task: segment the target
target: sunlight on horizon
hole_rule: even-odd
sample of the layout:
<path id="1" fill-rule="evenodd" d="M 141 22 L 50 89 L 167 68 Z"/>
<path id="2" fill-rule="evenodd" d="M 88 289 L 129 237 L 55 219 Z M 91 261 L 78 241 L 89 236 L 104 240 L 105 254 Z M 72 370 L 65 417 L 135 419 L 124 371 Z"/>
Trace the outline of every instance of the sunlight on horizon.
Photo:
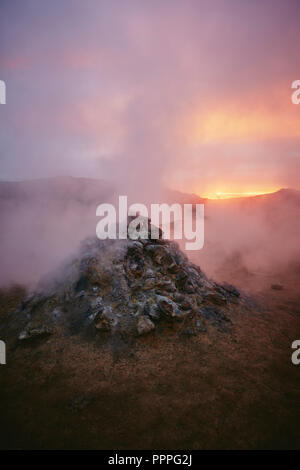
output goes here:
<path id="1" fill-rule="evenodd" d="M 277 192 L 280 188 L 264 191 L 255 191 L 237 192 L 213 191 L 206 194 L 202 195 L 202 197 L 210 199 L 218 200 L 219 199 L 228 199 L 246 197 L 256 196 L 270 194 Z"/>

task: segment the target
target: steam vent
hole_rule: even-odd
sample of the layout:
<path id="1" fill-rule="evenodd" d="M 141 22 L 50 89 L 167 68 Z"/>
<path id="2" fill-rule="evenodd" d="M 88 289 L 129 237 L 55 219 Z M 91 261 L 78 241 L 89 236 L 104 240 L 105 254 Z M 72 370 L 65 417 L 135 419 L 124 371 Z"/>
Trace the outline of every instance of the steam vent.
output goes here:
<path id="1" fill-rule="evenodd" d="M 161 334 L 171 328 L 185 335 L 204 335 L 209 327 L 214 327 L 225 333 L 229 331 L 233 312 L 240 300 L 240 292 L 231 285 L 220 285 L 208 279 L 198 266 L 191 263 L 176 243 L 162 239 L 156 240 L 102 240 L 94 239 L 86 239 L 82 244 L 78 256 L 64 264 L 57 272 L 42 280 L 35 294 L 23 301 L 17 312 L 22 327 L 18 333 L 18 341 L 23 343 L 41 340 L 52 335 L 85 335 L 98 341 L 124 340 L 150 334 Z"/>

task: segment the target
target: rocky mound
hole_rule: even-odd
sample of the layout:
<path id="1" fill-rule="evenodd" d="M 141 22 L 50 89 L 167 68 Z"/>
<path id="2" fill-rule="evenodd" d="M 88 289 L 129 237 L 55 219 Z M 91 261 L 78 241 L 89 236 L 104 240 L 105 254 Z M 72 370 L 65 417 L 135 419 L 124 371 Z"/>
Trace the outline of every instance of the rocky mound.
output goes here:
<path id="1" fill-rule="evenodd" d="M 209 324 L 226 333 L 231 322 L 232 307 L 241 302 L 239 291 L 232 286 L 218 284 L 208 279 L 199 267 L 191 263 L 175 242 L 163 240 L 109 240 L 101 241 L 95 238 L 86 240 L 82 243 L 78 256 L 70 260 L 57 272 L 43 280 L 34 294 L 23 301 L 16 313 L 19 320 L 16 324 L 22 326 L 17 334 L 19 341 L 26 342 L 43 338 L 62 331 L 69 334 L 82 334 L 88 337 L 99 335 L 106 339 L 118 338 L 127 340 L 142 335 L 160 333 L 171 328 L 177 328 L 181 334 L 194 335 L 206 332 Z"/>
<path id="2" fill-rule="evenodd" d="M 230 449 L 299 448 L 299 371 L 290 361 L 290 346 L 299 328 L 299 288 L 293 296 L 287 297 L 288 286 L 282 290 L 267 289 L 263 294 L 264 305 L 246 297 L 231 286 L 218 284 L 208 279 L 199 267 L 191 264 L 175 243 L 162 240 L 152 241 L 102 241 L 90 239 L 83 242 L 79 252 L 56 272 L 42 281 L 34 294 L 29 298 L 21 288 L 0 293 L 0 337 L 6 344 L 6 365 L 1 365 L 0 384 L 1 420 L 0 448 L 7 449 Z"/>

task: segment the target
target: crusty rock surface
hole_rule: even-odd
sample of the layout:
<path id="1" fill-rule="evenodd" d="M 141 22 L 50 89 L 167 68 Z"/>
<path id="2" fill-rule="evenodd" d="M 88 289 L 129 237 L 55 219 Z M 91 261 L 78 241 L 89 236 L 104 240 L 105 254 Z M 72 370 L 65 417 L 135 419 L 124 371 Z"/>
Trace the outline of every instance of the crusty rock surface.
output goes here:
<path id="1" fill-rule="evenodd" d="M 95 238 L 85 240 L 81 245 L 78 255 L 68 261 L 56 272 L 48 276 L 41 281 L 35 293 L 22 302 L 16 314 L 22 317 L 23 324 L 19 336 L 19 340 L 34 336 L 47 337 L 43 332 L 54 334 L 62 329 L 71 334 L 83 334 L 106 333 L 106 339 L 113 337 L 135 337 L 156 332 L 158 325 L 161 332 L 164 328 L 177 327 L 182 332 L 205 332 L 208 323 L 226 333 L 230 324 L 230 316 L 236 304 L 241 302 L 239 291 L 232 286 L 218 284 L 208 279 L 199 267 L 191 263 L 175 242 L 163 240 L 109 240 L 101 241 Z"/>

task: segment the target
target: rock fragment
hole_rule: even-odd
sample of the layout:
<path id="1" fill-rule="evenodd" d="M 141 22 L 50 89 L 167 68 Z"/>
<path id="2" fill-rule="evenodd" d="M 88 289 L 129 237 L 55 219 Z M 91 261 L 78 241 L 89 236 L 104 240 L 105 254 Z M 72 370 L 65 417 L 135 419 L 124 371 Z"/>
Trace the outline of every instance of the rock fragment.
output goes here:
<path id="1" fill-rule="evenodd" d="M 137 327 L 138 335 L 144 335 L 150 332 L 155 329 L 155 325 L 154 324 L 150 319 L 145 316 L 140 316 L 138 320 L 138 321 Z"/>
<path id="2" fill-rule="evenodd" d="M 51 335 L 52 331 L 49 327 L 45 326 L 41 326 L 39 327 L 28 327 L 20 333 L 18 337 L 19 341 L 26 341 L 45 338 Z"/>
<path id="3" fill-rule="evenodd" d="M 283 285 L 278 283 L 276 284 L 272 284 L 271 287 L 272 290 L 283 290 Z"/>
<path id="4" fill-rule="evenodd" d="M 95 316 L 93 320 L 95 328 L 100 331 L 110 331 L 117 322 L 117 320 L 114 316 L 110 307 L 102 307 Z"/>
<path id="5" fill-rule="evenodd" d="M 159 307 L 163 314 L 169 318 L 181 320 L 183 316 L 176 303 L 172 301 L 172 300 L 165 296 L 159 295 L 156 296 L 157 303 Z"/>

